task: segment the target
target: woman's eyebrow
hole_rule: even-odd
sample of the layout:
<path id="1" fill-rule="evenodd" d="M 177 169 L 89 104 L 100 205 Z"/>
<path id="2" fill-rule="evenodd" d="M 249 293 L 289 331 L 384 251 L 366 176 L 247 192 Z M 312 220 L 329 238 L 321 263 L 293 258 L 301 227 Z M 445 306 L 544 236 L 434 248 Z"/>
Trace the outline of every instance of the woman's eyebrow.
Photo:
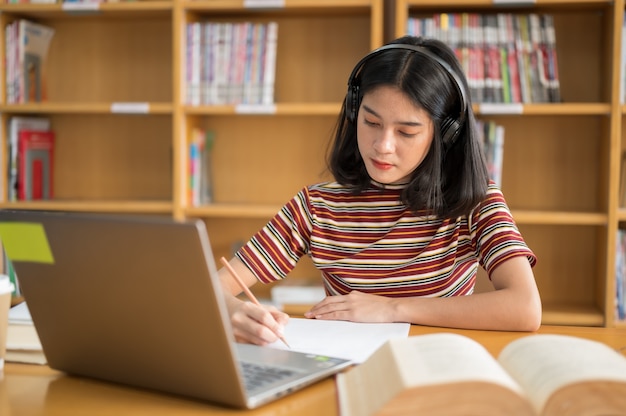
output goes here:
<path id="1" fill-rule="evenodd" d="M 425 125 L 421 122 L 417 121 L 399 121 L 395 123 L 397 124 L 409 126 L 421 126 Z M 370 107 L 365 104 L 361 105 L 365 111 L 375 116 L 380 118 L 381 116 L 375 111 Z"/>

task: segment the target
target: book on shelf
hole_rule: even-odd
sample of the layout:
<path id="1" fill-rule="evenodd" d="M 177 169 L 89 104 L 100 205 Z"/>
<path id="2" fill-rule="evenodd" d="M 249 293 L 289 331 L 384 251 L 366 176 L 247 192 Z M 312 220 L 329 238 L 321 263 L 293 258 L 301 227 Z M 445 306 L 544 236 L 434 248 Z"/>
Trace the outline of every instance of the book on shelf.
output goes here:
<path id="1" fill-rule="evenodd" d="M 55 135 L 53 131 L 21 130 L 18 136 L 18 171 L 17 196 L 18 200 L 48 200 L 53 198 L 53 177 L 54 143 Z"/>
<path id="2" fill-rule="evenodd" d="M 46 97 L 46 62 L 48 50 L 55 31 L 51 27 L 24 19 L 19 19 L 6 26 L 5 33 L 6 65 L 6 72 L 5 76 L 7 100 L 9 104 L 45 101 Z"/>
<path id="3" fill-rule="evenodd" d="M 616 238 L 615 263 L 615 318 L 617 321 L 626 322 L 626 230 L 622 229 L 618 229 Z"/>
<path id="4" fill-rule="evenodd" d="M 42 349 L 41 343 L 31 317 L 26 302 L 21 302 L 11 308 L 9 312 L 5 361 L 10 362 L 37 364 L 46 364 L 47 361 Z"/>
<path id="5" fill-rule="evenodd" d="M 187 24 L 186 33 L 186 102 L 190 105 L 235 105 L 239 104 L 258 105 L 274 104 L 274 84 L 275 80 L 278 26 L 276 22 L 261 23 L 257 22 L 195 22 Z"/>
<path id="6" fill-rule="evenodd" d="M 530 66 L 531 90 L 531 102 L 537 102 L 542 103 L 551 101 L 549 94 L 550 87 L 544 69 L 542 47 L 543 37 L 541 31 L 541 19 L 538 14 L 532 13 L 527 15 L 528 23 L 529 39 L 530 45 L 528 50 Z"/>
<path id="7" fill-rule="evenodd" d="M 542 49 L 544 56 L 544 64 L 547 68 L 548 92 L 550 102 L 561 102 L 560 89 L 560 84 L 558 68 L 558 63 L 556 45 L 556 35 L 553 15 L 543 14 L 540 16 L 542 36 L 544 45 Z"/>
<path id="8" fill-rule="evenodd" d="M 565 335 L 538 334 L 528 335 L 507 344 L 496 359 L 481 344 L 466 336 L 450 333 L 437 333 L 389 340 L 363 363 L 337 376 L 340 413 L 345 416 L 386 415 L 404 414 L 453 415 L 479 414 L 485 416 L 495 415 L 554 416 L 566 414 L 603 415 L 626 414 L 626 357 L 601 342 Z"/>
<path id="9" fill-rule="evenodd" d="M 556 37 L 553 17 L 547 14 L 527 13 L 497 13 L 493 14 L 465 13 L 438 13 L 428 17 L 410 17 L 407 23 L 407 34 L 439 39 L 447 44 L 454 50 L 467 78 L 472 102 L 507 103 L 527 103 L 560 102 L 560 88 L 556 50 Z"/>
<path id="10" fill-rule="evenodd" d="M 620 72 L 620 102 L 625 105 L 626 101 L 626 10 L 623 15 L 623 19 L 621 31 L 621 49 Z"/>
<path id="11" fill-rule="evenodd" d="M 22 4 L 26 3 L 35 4 L 48 4 L 61 3 L 64 1 L 60 0 L 4 0 L 4 3 L 13 4 L 19 3 Z"/>
<path id="12" fill-rule="evenodd" d="M 528 31 L 528 22 L 526 19 L 526 15 L 512 15 L 512 30 L 515 46 L 515 50 L 517 61 L 517 66 L 519 74 L 519 82 L 521 102 L 532 102 L 531 87 L 531 69 L 529 57 L 531 53 L 530 48 L 530 35 Z"/>
<path id="13" fill-rule="evenodd" d="M 511 83 L 509 65 L 509 46 L 506 26 L 502 14 L 498 14 L 495 16 L 497 37 L 497 43 L 500 56 L 499 65 L 500 63 L 500 72 L 502 80 L 502 103 L 512 103 L 513 101 L 511 90 Z"/>
<path id="14" fill-rule="evenodd" d="M 620 163 L 620 173 L 618 202 L 620 208 L 626 208 L 626 151 L 623 151 Z"/>
<path id="15" fill-rule="evenodd" d="M 508 88 L 506 96 L 510 97 L 508 103 L 522 103 L 523 99 L 519 64 L 518 55 L 518 51 L 516 47 L 515 38 L 514 19 L 511 14 L 499 13 L 498 16 L 499 20 L 499 24 L 502 28 L 501 32 L 502 40 L 506 54 L 506 58 L 504 70 L 508 73 L 507 81 L 509 82 L 503 87 Z"/>
<path id="16" fill-rule="evenodd" d="M 268 22 L 267 28 L 264 61 L 264 65 L 261 78 L 262 82 L 261 103 L 264 105 L 268 105 L 273 104 L 275 100 L 274 93 L 275 89 L 276 67 L 276 62 L 278 38 L 278 24 L 275 22 Z"/>
<path id="17" fill-rule="evenodd" d="M 504 127 L 493 121 L 485 121 L 477 120 L 477 129 L 480 135 L 484 154 L 486 158 L 487 166 L 490 179 L 494 181 L 499 188 L 502 184 L 502 175 L 504 148 Z"/>
<path id="18" fill-rule="evenodd" d="M 197 206 L 210 203 L 213 199 L 212 162 L 212 150 L 214 143 L 214 135 L 213 131 L 208 131 L 198 128 L 193 128 L 190 133 L 189 146 L 188 201 L 191 206 Z"/>
<path id="19" fill-rule="evenodd" d="M 482 102 L 493 103 L 500 103 L 504 101 L 503 92 L 503 81 L 501 73 L 500 56 L 500 50 L 498 42 L 498 34 L 497 17 L 494 15 L 485 15 L 482 21 L 484 45 L 486 59 L 485 62 L 485 90 L 482 97 Z"/>
<path id="20" fill-rule="evenodd" d="M 8 181 L 7 200 L 12 201 L 17 200 L 18 178 L 18 140 L 20 131 L 26 130 L 35 131 L 49 131 L 51 124 L 49 119 L 41 117 L 33 117 L 15 116 L 10 119 L 8 123 L 7 139 L 8 152 L 8 171 L 7 173 Z"/>

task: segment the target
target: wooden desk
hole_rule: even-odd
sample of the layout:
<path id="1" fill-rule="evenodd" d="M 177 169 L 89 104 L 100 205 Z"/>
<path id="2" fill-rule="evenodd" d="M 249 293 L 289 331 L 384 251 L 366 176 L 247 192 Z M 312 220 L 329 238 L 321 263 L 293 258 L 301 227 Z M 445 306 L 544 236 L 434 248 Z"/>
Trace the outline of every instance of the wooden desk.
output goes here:
<path id="1" fill-rule="evenodd" d="M 59 416 L 89 415 L 142 416 L 175 415 L 179 416 L 196 415 L 232 415 L 244 412 L 206 403 L 89 379 L 68 376 L 43 366 L 13 364 L 7 362 L 0 385 L 0 416 L 29 416 L 34 415 Z M 245 411 L 246 415 L 334 415 L 338 414 L 334 380 L 330 378 L 254 411 Z M 601 328 L 543 326 L 538 333 L 568 334 L 604 342 L 626 356 L 626 328 L 613 329 Z M 451 332 L 466 335 L 482 343 L 493 355 L 497 355 L 505 345 L 529 333 L 458 330 L 413 326 L 409 335 L 416 335 L 438 332 Z"/>

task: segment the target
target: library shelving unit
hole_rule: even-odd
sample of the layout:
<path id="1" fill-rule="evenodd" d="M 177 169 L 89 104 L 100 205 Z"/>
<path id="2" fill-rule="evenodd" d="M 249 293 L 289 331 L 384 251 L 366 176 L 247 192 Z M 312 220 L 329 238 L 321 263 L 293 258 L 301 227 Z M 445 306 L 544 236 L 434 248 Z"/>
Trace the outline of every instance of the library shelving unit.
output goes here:
<path id="1" fill-rule="evenodd" d="M 347 86 L 348 74 L 360 57 L 383 43 L 383 0 L 332 0 L 320 1 L 286 0 L 283 7 L 261 10 L 253 10 L 240 6 L 241 2 L 189 0 L 182 3 L 181 22 L 183 26 L 191 22 L 246 22 L 260 23 L 277 22 L 278 28 L 276 66 L 275 103 L 266 115 L 242 112 L 238 106 L 176 106 L 181 112 L 176 137 L 180 141 L 175 147 L 184 148 L 190 130 L 196 127 L 214 132 L 214 143 L 212 151 L 213 185 L 213 204 L 191 206 L 185 198 L 183 188 L 175 197 L 176 217 L 204 217 L 216 256 L 228 255 L 262 226 L 294 195 L 306 184 L 317 182 L 328 177 L 324 170 L 324 156 Z M 308 259 L 302 260 L 291 275 L 304 278 L 317 275 Z M 254 290 L 263 297 L 267 296 L 272 285 L 255 285 Z M 185 177 L 186 164 L 182 160 L 175 176 Z M 177 60 L 183 62 L 182 54 Z"/>
<path id="2" fill-rule="evenodd" d="M 525 238 L 538 257 L 535 273 L 544 306 L 543 322 L 549 324 L 604 326 L 623 325 L 615 321 L 615 238 L 620 222 L 626 221 L 626 215 L 618 207 L 620 156 L 624 140 L 621 131 L 623 112 L 619 102 L 621 32 L 624 9 L 624 1 L 580 1 L 538 0 L 529 2 L 463 1 L 396 0 L 391 9 L 394 37 L 406 32 L 408 17 L 423 17 L 444 12 L 513 13 L 548 13 L 554 16 L 562 102 L 557 103 L 514 106 L 515 111 L 508 113 L 505 105 L 498 108 L 472 103 L 478 117 L 495 120 L 505 127 L 502 189 L 516 221 Z"/>
<path id="3" fill-rule="evenodd" d="M 324 170 L 324 153 L 346 90 L 347 76 L 359 58 L 389 38 L 405 34 L 407 17 L 444 12 L 478 11 L 483 13 L 539 11 L 552 14 L 555 19 L 562 103 L 523 105 L 518 113 L 490 112 L 478 102 L 473 104 L 479 118 L 493 119 L 506 128 L 502 188 L 520 229 L 539 259 L 535 272 L 544 303 L 544 323 L 598 326 L 624 326 L 614 318 L 616 230 L 626 226 L 626 210 L 618 204 L 621 153 L 626 149 L 626 136 L 622 131 L 626 109 L 620 102 L 620 55 L 624 0 L 502 2 L 490 0 L 264 0 L 260 9 L 250 0 L 145 0 L 81 6 L 66 4 L 0 4 L 0 22 L 4 29 L 14 19 L 27 18 L 56 29 L 47 58 L 47 101 L 39 103 L 7 104 L 5 91 L 0 94 L 1 168 L 0 208 L 164 215 L 178 219 L 201 218 L 207 223 L 215 256 L 230 255 L 303 186 L 329 177 Z M 260 113 L 233 106 L 193 106 L 186 104 L 186 27 L 190 22 L 278 22 L 275 104 Z M 10 117 L 23 115 L 49 117 L 57 136 L 53 201 L 9 202 L 6 196 L 7 179 L 6 130 Z M 213 163 L 213 203 L 193 207 L 187 199 L 189 134 L 196 127 L 214 132 Z M 311 264 L 304 260 L 293 273 L 298 278 L 316 275 Z M 0 50 L 4 59 L 4 30 L 0 34 Z M 5 69 L 0 66 L 0 79 L 5 80 Z"/>
<path id="4" fill-rule="evenodd" d="M 107 2 L 89 6 L 73 4 L 0 4 L 0 21 L 4 29 L 14 19 L 25 18 L 51 27 L 56 30 L 48 54 L 47 101 L 39 103 L 8 105 L 4 94 L 0 106 L 2 132 L 6 132 L 9 118 L 17 115 L 48 116 L 58 139 L 55 147 L 54 200 L 30 202 L 6 200 L 7 173 L 2 169 L 3 187 L 0 208 L 166 215 L 177 219 L 202 218 L 208 227 L 215 256 L 227 256 L 271 218 L 302 186 L 329 176 L 324 171 L 324 154 L 346 91 L 348 74 L 360 57 L 383 43 L 383 0 L 289 0 L 256 2 L 248 0 L 148 0 L 128 2 Z M 275 104 L 253 112 L 233 105 L 190 106 L 186 101 L 186 26 L 194 22 L 278 22 Z M 213 203 L 193 207 L 187 199 L 188 138 L 195 127 L 213 131 Z M 294 276 L 317 276 L 306 260 L 294 270 Z M 269 295 L 269 287 L 254 289 Z M 6 150 L 6 137 L 0 145 Z"/>
<path id="5" fill-rule="evenodd" d="M 6 135 L 9 118 L 16 116 L 48 117 L 56 134 L 54 173 L 54 200 L 42 202 L 7 202 L 7 169 L 2 168 L 2 208 L 164 214 L 173 213 L 172 180 L 173 91 L 173 3 L 169 1 L 146 2 L 91 4 L 91 8 L 57 4 L 0 4 L 0 21 L 4 29 L 12 21 L 22 18 L 49 26 L 55 31 L 47 57 L 47 101 L 24 104 L 7 104 L 5 92 L 0 104 L 3 158 L 3 166 L 7 166 Z M 5 30 L 0 34 L 4 59 L 5 49 Z M 5 67 L 1 70 L 4 90 Z"/>

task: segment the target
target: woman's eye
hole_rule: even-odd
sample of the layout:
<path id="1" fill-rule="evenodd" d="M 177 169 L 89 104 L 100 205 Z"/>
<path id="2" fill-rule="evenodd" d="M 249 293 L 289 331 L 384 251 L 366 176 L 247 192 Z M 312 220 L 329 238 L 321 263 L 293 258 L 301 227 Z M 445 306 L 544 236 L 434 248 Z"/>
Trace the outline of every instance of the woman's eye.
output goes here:
<path id="1" fill-rule="evenodd" d="M 371 121 L 371 120 L 364 119 L 365 124 L 371 126 L 377 126 L 380 124 L 375 121 Z"/>

